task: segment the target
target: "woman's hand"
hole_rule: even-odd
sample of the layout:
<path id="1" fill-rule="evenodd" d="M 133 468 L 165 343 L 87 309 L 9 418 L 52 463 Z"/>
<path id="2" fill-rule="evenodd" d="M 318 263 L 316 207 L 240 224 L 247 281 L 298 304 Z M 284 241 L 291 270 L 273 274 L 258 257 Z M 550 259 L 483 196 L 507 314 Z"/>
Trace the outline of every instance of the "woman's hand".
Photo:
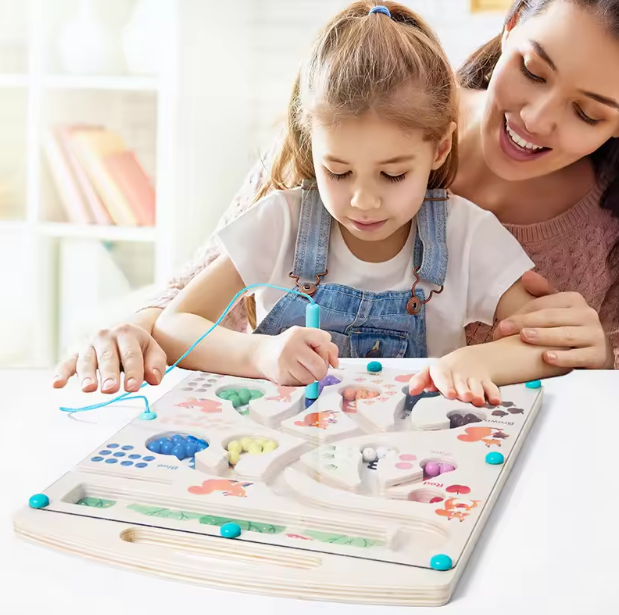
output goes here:
<path id="1" fill-rule="evenodd" d="M 543 357 L 545 362 L 553 366 L 569 368 L 612 369 L 614 365 L 613 350 L 601 324 L 598 313 L 588 305 L 583 296 L 575 292 L 558 292 L 541 276 L 534 272 L 527 272 L 522 279 L 528 292 L 537 297 L 517 312 L 498 324 L 494 333 L 495 340 L 512 335 L 520 335 L 521 340 L 531 345 L 561 347 L 566 350 L 544 352 Z"/>
<path id="2" fill-rule="evenodd" d="M 53 383 L 54 388 L 63 388 L 72 376 L 76 374 L 83 392 L 96 392 L 100 383 L 102 393 L 118 393 L 121 382 L 121 368 L 124 372 L 124 390 L 130 392 L 138 391 L 145 379 L 151 385 L 159 384 L 165 372 L 167 362 L 166 355 L 147 330 L 152 327 L 161 310 L 157 310 L 150 314 L 140 314 L 141 324 L 125 323 L 97 333 L 78 351 L 57 366 Z M 100 375 L 97 379 L 97 369 Z"/>

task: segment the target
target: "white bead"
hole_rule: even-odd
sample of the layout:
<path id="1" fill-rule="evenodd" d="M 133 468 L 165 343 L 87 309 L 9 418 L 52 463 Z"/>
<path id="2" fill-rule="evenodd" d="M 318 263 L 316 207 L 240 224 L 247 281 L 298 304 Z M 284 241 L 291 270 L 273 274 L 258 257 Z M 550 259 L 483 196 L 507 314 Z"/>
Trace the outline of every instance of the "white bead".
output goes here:
<path id="1" fill-rule="evenodd" d="M 363 460 L 366 462 L 372 462 L 376 460 L 377 458 L 377 452 L 372 448 L 368 447 L 368 448 L 363 449 L 362 454 Z"/>
<path id="2" fill-rule="evenodd" d="M 385 457 L 389 453 L 391 449 L 390 448 L 385 446 L 381 446 L 376 449 L 376 453 L 378 458 L 380 459 Z"/>

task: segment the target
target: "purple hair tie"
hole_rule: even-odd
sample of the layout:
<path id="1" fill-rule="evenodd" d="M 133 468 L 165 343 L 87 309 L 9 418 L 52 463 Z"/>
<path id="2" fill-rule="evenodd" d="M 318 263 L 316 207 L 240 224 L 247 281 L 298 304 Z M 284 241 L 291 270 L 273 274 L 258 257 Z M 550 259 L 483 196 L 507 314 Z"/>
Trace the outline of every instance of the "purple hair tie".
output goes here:
<path id="1" fill-rule="evenodd" d="M 376 13 L 381 13 L 385 15 L 390 18 L 391 18 L 391 14 L 387 7 L 380 5 L 382 6 L 376 6 L 372 8 L 369 12 L 369 15 Z"/>

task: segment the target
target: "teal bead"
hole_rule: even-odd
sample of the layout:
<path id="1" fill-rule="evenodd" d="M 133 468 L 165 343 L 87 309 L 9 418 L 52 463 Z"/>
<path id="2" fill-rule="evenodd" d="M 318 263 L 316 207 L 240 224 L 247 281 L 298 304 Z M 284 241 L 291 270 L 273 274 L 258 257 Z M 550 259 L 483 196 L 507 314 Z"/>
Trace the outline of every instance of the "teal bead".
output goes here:
<path id="1" fill-rule="evenodd" d="M 444 554 L 437 554 L 432 557 L 430 561 L 430 565 L 432 569 L 440 571 L 446 571 L 451 569 L 453 565 L 452 559 L 448 556 Z"/>
<path id="2" fill-rule="evenodd" d="M 222 537 L 229 538 L 236 538 L 241 535 L 241 528 L 238 524 L 231 522 L 221 525 L 220 532 Z"/>
<path id="3" fill-rule="evenodd" d="M 495 451 L 496 452 L 489 452 L 486 456 L 486 463 L 493 465 L 500 465 L 504 463 L 505 459 L 503 454 Z"/>
<path id="4" fill-rule="evenodd" d="M 144 411 L 139 415 L 139 419 L 142 420 L 153 420 L 157 418 L 157 414 L 155 412 L 151 411 Z"/>
<path id="5" fill-rule="evenodd" d="M 540 380 L 535 380 L 526 383 L 525 386 L 530 389 L 538 389 L 542 387 L 542 384 Z"/>
<path id="6" fill-rule="evenodd" d="M 229 397 L 230 391 L 228 390 L 223 390 L 217 393 L 217 397 L 224 399 L 228 399 Z"/>
<path id="7" fill-rule="evenodd" d="M 257 390 L 253 390 L 250 392 L 251 398 L 252 399 L 257 399 L 263 397 L 264 394 L 261 391 Z"/>
<path id="8" fill-rule="evenodd" d="M 231 395 L 228 399 L 232 404 L 234 408 L 238 408 L 241 404 L 241 400 L 237 394 L 233 394 L 235 395 Z"/>
<path id="9" fill-rule="evenodd" d="M 368 363 L 367 367 L 367 371 L 371 373 L 379 373 L 383 370 L 382 365 L 379 361 L 372 361 Z"/>
<path id="10" fill-rule="evenodd" d="M 251 394 L 249 390 L 246 388 L 241 388 L 238 392 L 238 397 L 241 401 L 241 405 L 245 405 L 248 404 L 251 398 Z"/>
<path id="11" fill-rule="evenodd" d="M 37 494 L 30 497 L 29 501 L 29 505 L 31 508 L 38 509 L 44 508 L 48 506 L 50 502 L 48 497 L 44 494 Z"/>

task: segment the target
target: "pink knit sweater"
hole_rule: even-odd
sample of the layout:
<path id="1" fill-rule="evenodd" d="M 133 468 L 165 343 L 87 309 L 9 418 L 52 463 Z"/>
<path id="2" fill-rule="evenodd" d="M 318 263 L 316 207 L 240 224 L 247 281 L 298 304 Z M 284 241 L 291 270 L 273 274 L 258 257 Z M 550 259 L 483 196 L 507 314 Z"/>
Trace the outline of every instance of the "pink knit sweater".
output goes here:
<path id="1" fill-rule="evenodd" d="M 607 256 L 610 248 L 619 236 L 619 221 L 598 206 L 602 190 L 595 188 L 566 212 L 549 221 L 532 225 L 506 225 L 507 229 L 515 236 L 536 266 L 536 270 L 560 291 L 575 291 L 581 293 L 590 305 L 598 312 L 615 350 L 615 366 L 619 368 L 619 287 L 610 291 L 612 274 L 607 262 Z M 178 276 L 170 280 L 165 288 L 146 306 L 163 308 L 186 286 L 188 282 L 220 254 L 216 239 L 210 239 L 197 253 Z M 224 226 L 239 216 L 252 204 L 257 188 L 260 184 L 266 167 L 263 161 L 259 161 L 249 173 L 244 184 L 220 220 L 219 227 Z M 247 316 L 242 301 L 229 314 L 223 323 L 227 327 L 242 331 L 248 331 Z M 468 344 L 488 341 L 491 336 L 491 327 L 477 323 L 467 327 Z"/>

